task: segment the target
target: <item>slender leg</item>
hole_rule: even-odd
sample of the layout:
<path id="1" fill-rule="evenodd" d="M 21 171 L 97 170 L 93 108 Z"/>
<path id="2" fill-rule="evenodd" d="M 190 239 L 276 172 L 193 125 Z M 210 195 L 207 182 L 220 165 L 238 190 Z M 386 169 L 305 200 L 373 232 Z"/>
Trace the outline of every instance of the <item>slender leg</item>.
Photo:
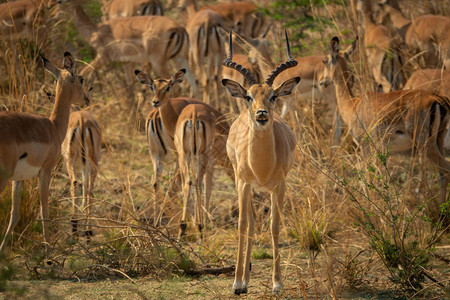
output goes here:
<path id="1" fill-rule="evenodd" d="M 185 158 L 183 155 L 179 155 L 179 167 L 181 172 L 181 176 L 183 188 L 183 210 L 182 217 L 180 225 L 179 239 L 183 238 L 185 236 L 187 227 L 186 219 L 187 219 L 188 208 L 190 195 L 190 185 L 191 185 L 189 173 L 189 166 L 185 165 L 187 164 L 185 163 L 189 161 L 189 158 Z"/>
<path id="2" fill-rule="evenodd" d="M 203 237 L 202 232 L 204 225 L 204 216 L 202 204 L 202 183 L 204 176 L 204 172 L 200 171 L 197 175 L 195 179 L 195 193 L 196 197 L 195 202 L 195 209 L 194 222 L 197 226 L 200 234 L 200 239 L 204 238 Z"/>
<path id="3" fill-rule="evenodd" d="M 72 235 L 77 236 L 77 231 L 78 219 L 77 214 L 76 195 L 76 188 L 77 182 L 75 178 L 71 178 L 70 181 L 70 186 L 72 202 L 73 210 L 72 221 L 71 219 L 72 227 Z"/>
<path id="4" fill-rule="evenodd" d="M 255 228 L 255 217 L 253 208 L 252 201 L 247 201 L 247 214 L 249 222 L 248 223 L 248 228 L 247 245 L 245 261 L 244 272 L 243 280 L 242 293 L 247 293 L 250 277 L 250 270 L 251 254 L 254 236 Z M 251 199 L 251 189 L 249 186 L 245 191 L 247 199 Z"/>
<path id="5" fill-rule="evenodd" d="M 210 205 L 212 192 L 213 178 L 214 168 L 215 162 L 212 157 L 209 159 L 213 161 L 209 161 L 205 176 L 205 202 L 204 207 L 209 217 L 210 214 Z"/>
<path id="6" fill-rule="evenodd" d="M 23 181 L 13 181 L 12 184 L 12 198 L 11 215 L 9 224 L 0 248 L 0 254 L 4 249 L 12 233 L 20 218 L 20 207 L 22 200 L 22 193 Z"/>
<path id="7" fill-rule="evenodd" d="M 47 254 L 49 249 L 49 232 L 47 224 L 49 217 L 48 203 L 49 191 L 49 187 L 51 176 L 51 170 L 42 170 L 39 176 L 40 201 L 41 205 L 41 213 L 43 229 L 44 241 L 46 244 L 46 248 Z"/>
<path id="8" fill-rule="evenodd" d="M 153 158 L 154 180 L 153 186 L 154 190 L 154 197 L 153 201 L 154 207 L 153 218 L 154 226 L 157 226 L 159 223 L 159 206 L 161 205 L 160 200 L 160 180 L 161 176 L 162 168 L 161 160 L 158 158 Z"/>
<path id="9" fill-rule="evenodd" d="M 375 80 L 377 84 L 381 84 L 383 89 L 384 93 L 390 92 L 391 88 L 392 88 L 390 83 L 387 79 L 382 73 L 382 65 L 385 54 L 385 52 L 378 49 L 374 49 L 367 54 L 369 61 L 370 69 Z"/>
<path id="10" fill-rule="evenodd" d="M 88 189 L 85 209 L 86 219 L 87 224 L 86 225 L 86 231 L 85 233 L 87 241 L 90 242 L 90 240 L 93 235 L 92 227 L 91 226 L 91 222 L 89 219 L 91 215 L 92 209 L 92 192 L 95 180 L 96 175 L 95 171 L 91 170 L 89 172 L 88 185 L 89 183 Z"/>
<path id="11" fill-rule="evenodd" d="M 70 184 L 70 190 L 72 202 L 72 210 L 73 212 L 71 221 L 72 227 L 72 234 L 75 238 L 77 236 L 78 218 L 77 214 L 76 193 L 77 180 L 76 179 L 74 165 L 71 161 L 71 157 L 67 157 L 69 158 L 66 158 L 66 165 L 69 176 Z"/>
<path id="12" fill-rule="evenodd" d="M 237 186 L 239 201 L 239 225 L 238 223 L 239 239 L 238 250 L 236 267 L 235 276 L 235 280 L 233 286 L 233 293 L 239 295 L 243 292 L 243 284 L 244 258 L 244 246 L 246 239 L 246 235 L 248 227 L 248 206 L 247 202 L 252 201 L 248 197 L 251 186 L 241 180 L 237 180 Z"/>
<path id="13" fill-rule="evenodd" d="M 273 293 L 280 293 L 282 286 L 281 272 L 280 263 L 280 256 L 278 247 L 279 237 L 280 212 L 284 198 L 285 192 L 285 183 L 283 180 L 272 192 L 271 199 L 272 209 L 271 207 L 272 221 L 271 227 L 273 250 L 273 262 L 274 266 L 273 273 Z"/>

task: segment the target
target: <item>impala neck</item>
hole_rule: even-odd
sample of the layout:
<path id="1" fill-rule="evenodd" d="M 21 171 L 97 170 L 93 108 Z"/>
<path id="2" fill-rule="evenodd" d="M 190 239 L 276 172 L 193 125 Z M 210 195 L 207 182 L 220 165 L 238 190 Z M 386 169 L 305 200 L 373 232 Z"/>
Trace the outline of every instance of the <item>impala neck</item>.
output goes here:
<path id="1" fill-rule="evenodd" d="M 196 12 L 197 12 L 198 8 L 195 1 L 193 1 L 187 5 L 186 8 L 187 18 L 190 19 L 193 17 Z"/>
<path id="2" fill-rule="evenodd" d="M 172 139 L 174 138 L 175 129 L 176 123 L 177 120 L 179 115 L 176 112 L 170 100 L 169 99 L 168 103 L 160 107 L 159 110 L 162 122 L 165 128 Z"/>
<path id="3" fill-rule="evenodd" d="M 341 70 L 339 71 L 340 75 L 335 78 L 334 81 L 336 91 L 337 103 L 340 115 L 345 123 L 350 127 L 352 115 L 354 117 L 354 112 L 357 101 L 354 96 L 352 92 L 349 84 L 350 76 L 348 70 Z"/>
<path id="4" fill-rule="evenodd" d="M 54 125 L 58 134 L 59 140 L 61 144 L 65 137 L 67 131 L 69 119 L 71 104 L 71 89 L 65 89 L 58 83 L 56 87 L 56 91 L 55 102 L 54 108 L 49 119 Z"/>
<path id="5" fill-rule="evenodd" d="M 79 33 L 83 38 L 83 39 L 89 43 L 91 42 L 92 35 L 97 31 L 97 27 L 86 14 L 81 5 L 77 3 L 70 6 L 70 8 L 73 10 L 68 12 L 73 18 L 74 25 L 75 25 Z"/>
<path id="6" fill-rule="evenodd" d="M 273 130 L 273 125 L 267 127 L 263 130 L 256 130 L 254 122 L 250 119 L 251 117 L 249 112 L 249 123 L 250 127 L 248 139 L 248 160 L 250 166 L 253 171 L 258 177 L 262 179 L 261 177 L 270 176 L 271 172 L 275 167 L 276 162 L 275 151 L 275 140 Z"/>

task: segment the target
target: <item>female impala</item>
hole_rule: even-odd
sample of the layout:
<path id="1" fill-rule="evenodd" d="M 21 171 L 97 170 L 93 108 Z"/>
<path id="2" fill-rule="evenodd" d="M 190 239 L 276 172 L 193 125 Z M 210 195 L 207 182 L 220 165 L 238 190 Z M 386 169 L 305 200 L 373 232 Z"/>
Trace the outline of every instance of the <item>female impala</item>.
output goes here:
<path id="1" fill-rule="evenodd" d="M 41 216 L 43 220 L 43 231 L 45 243 L 49 242 L 49 234 L 46 222 L 48 218 L 48 197 L 51 172 L 59 160 L 61 153 L 61 144 L 65 137 L 68 125 L 71 104 L 76 102 L 89 104 L 89 100 L 82 87 L 82 78 L 77 75 L 75 61 L 69 52 L 65 52 L 63 61 L 64 69 L 59 69 L 42 56 L 44 68 L 57 78 L 55 105 L 50 118 L 39 115 L 9 111 L 0 112 L 0 192 L 4 189 L 9 180 L 13 180 L 13 185 L 11 217 L 7 230 L 0 248 L 0 252 L 4 250 L 7 241 L 18 221 L 20 216 L 21 195 L 19 193 L 22 181 L 39 176 L 39 183 L 41 210 Z"/>
<path id="2" fill-rule="evenodd" d="M 146 122 L 147 136 L 154 166 L 155 176 L 154 186 L 155 190 L 155 200 L 157 200 L 156 195 L 159 195 L 159 178 L 161 174 L 161 162 L 166 161 L 169 152 L 175 149 L 174 139 L 177 121 L 184 108 L 189 105 L 196 104 L 203 106 L 205 110 L 214 115 L 216 121 L 215 125 L 217 134 L 215 138 L 213 150 L 211 154 L 220 166 L 222 166 L 229 177 L 234 181 L 234 176 L 230 161 L 226 155 L 225 145 L 228 134 L 229 126 L 224 115 L 209 105 L 197 99 L 188 97 L 170 98 L 174 87 L 183 81 L 186 71 L 187 70 L 181 69 L 174 74 L 170 79 L 159 78 L 154 80 L 147 74 L 138 70 L 135 71 L 135 75 L 140 83 L 149 85 L 154 93 L 152 104 L 157 110 L 149 114 Z M 206 181 L 207 185 L 212 184 L 211 173 L 206 173 Z M 155 205 L 155 214 L 158 214 L 157 209 Z M 155 223 L 158 217 L 155 215 Z M 205 190 L 209 190 L 207 186 Z"/>
<path id="3" fill-rule="evenodd" d="M 441 177 L 441 203 L 445 203 L 450 170 L 450 164 L 443 155 L 443 142 L 450 115 L 450 108 L 449 99 L 434 95 L 430 92 L 419 90 L 406 90 L 387 93 L 367 93 L 355 98 L 348 84 L 348 69 L 346 60 L 339 53 L 339 39 L 335 37 L 331 40 L 330 53 L 324 60 L 325 68 L 322 83 L 326 86 L 333 82 L 335 86 L 338 104 L 338 108 L 343 120 L 349 127 L 356 143 L 360 144 L 369 134 L 374 142 L 381 142 L 382 146 L 394 153 L 422 153 L 438 167 Z M 364 149 L 365 145 L 360 145 Z"/>
<path id="4" fill-rule="evenodd" d="M 83 198 L 82 209 L 86 211 L 86 216 L 90 216 L 92 195 L 92 190 L 97 176 L 100 157 L 102 136 L 100 127 L 96 119 L 87 111 L 75 111 L 70 114 L 67 134 L 62 146 L 63 154 L 66 161 L 66 165 L 70 180 L 70 187 L 73 207 L 72 234 L 77 234 L 77 220 L 76 216 L 79 211 L 76 201 L 76 193 L 77 179 L 81 182 L 83 193 Z M 85 233 L 88 241 L 92 235 L 92 231 L 89 225 Z"/>
<path id="5" fill-rule="evenodd" d="M 291 57 L 288 40 L 286 35 L 287 51 L 289 60 L 278 67 L 273 71 L 262 85 L 257 82 L 251 73 L 240 65 L 232 61 L 232 40 L 230 32 L 230 46 L 229 55 L 223 64 L 240 72 L 247 80 L 250 86 L 248 91 L 238 83 L 229 79 L 223 79 L 222 83 L 233 97 L 243 98 L 247 101 L 248 109 L 242 112 L 231 127 L 227 143 L 227 152 L 234 169 L 239 198 L 239 236 L 238 255 L 233 292 L 238 295 L 247 292 L 250 275 L 250 259 L 254 230 L 254 217 L 252 207 L 251 188 L 266 190 L 271 193 L 271 226 L 274 264 L 273 275 L 273 292 L 278 293 L 282 288 L 280 262 L 280 257 L 278 248 L 280 215 L 286 188 L 285 179 L 294 162 L 296 145 L 294 135 L 290 129 L 274 111 L 275 102 L 278 97 L 289 95 L 301 79 L 296 77 L 286 81 L 276 88 L 272 87 L 274 79 L 283 71 L 296 65 L 296 61 Z M 245 239 L 247 243 L 244 262 L 244 249 Z"/>
<path id="6" fill-rule="evenodd" d="M 213 153 L 214 149 L 215 136 L 216 116 L 203 105 L 199 104 L 192 104 L 185 107 L 181 113 L 177 121 L 174 139 L 176 151 L 178 155 L 178 162 L 181 173 L 183 192 L 183 212 L 181 221 L 179 238 L 184 237 L 187 226 L 186 222 L 188 209 L 190 206 L 190 193 L 191 185 L 194 185 L 195 190 L 194 211 L 194 224 L 199 228 L 200 237 L 202 237 L 202 229 L 204 225 L 204 210 L 209 214 L 209 207 L 211 196 L 212 177 L 215 161 Z M 202 183 L 204 178 L 209 181 L 206 185 L 206 195 L 204 205 L 202 202 Z"/>

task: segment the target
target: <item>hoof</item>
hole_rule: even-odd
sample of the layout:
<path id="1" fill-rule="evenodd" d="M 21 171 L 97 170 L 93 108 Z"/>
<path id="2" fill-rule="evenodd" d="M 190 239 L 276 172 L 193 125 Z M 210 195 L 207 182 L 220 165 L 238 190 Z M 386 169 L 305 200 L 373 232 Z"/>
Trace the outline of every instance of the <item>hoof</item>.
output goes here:
<path id="1" fill-rule="evenodd" d="M 247 287 L 243 287 L 241 291 L 242 294 L 247 294 L 248 292 L 248 288 Z"/>
<path id="2" fill-rule="evenodd" d="M 277 284 L 273 286 L 273 291 L 272 289 L 273 294 L 279 294 L 282 288 L 283 287 L 279 284 Z"/>
<path id="3" fill-rule="evenodd" d="M 244 293 L 248 292 L 247 291 L 246 287 L 244 287 L 243 288 L 242 283 L 236 283 L 236 281 L 233 285 L 233 292 L 235 295 L 239 295 L 243 293 Z M 245 288 L 245 292 L 244 291 Z"/>
<path id="4" fill-rule="evenodd" d="M 236 295 L 240 295 L 242 293 L 242 289 L 234 289 L 234 294 Z"/>

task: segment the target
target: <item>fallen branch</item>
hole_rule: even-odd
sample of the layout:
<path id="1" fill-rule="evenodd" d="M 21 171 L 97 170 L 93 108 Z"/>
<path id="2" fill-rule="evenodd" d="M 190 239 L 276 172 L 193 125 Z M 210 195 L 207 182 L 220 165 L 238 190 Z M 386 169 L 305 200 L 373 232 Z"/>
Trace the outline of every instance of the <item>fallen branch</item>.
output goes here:
<path id="1" fill-rule="evenodd" d="M 231 273 L 235 271 L 235 267 L 233 264 L 233 266 L 218 268 L 211 268 L 195 269 L 185 270 L 185 273 L 188 275 L 192 276 L 209 275 L 217 275 L 215 276 L 222 274 Z"/>

